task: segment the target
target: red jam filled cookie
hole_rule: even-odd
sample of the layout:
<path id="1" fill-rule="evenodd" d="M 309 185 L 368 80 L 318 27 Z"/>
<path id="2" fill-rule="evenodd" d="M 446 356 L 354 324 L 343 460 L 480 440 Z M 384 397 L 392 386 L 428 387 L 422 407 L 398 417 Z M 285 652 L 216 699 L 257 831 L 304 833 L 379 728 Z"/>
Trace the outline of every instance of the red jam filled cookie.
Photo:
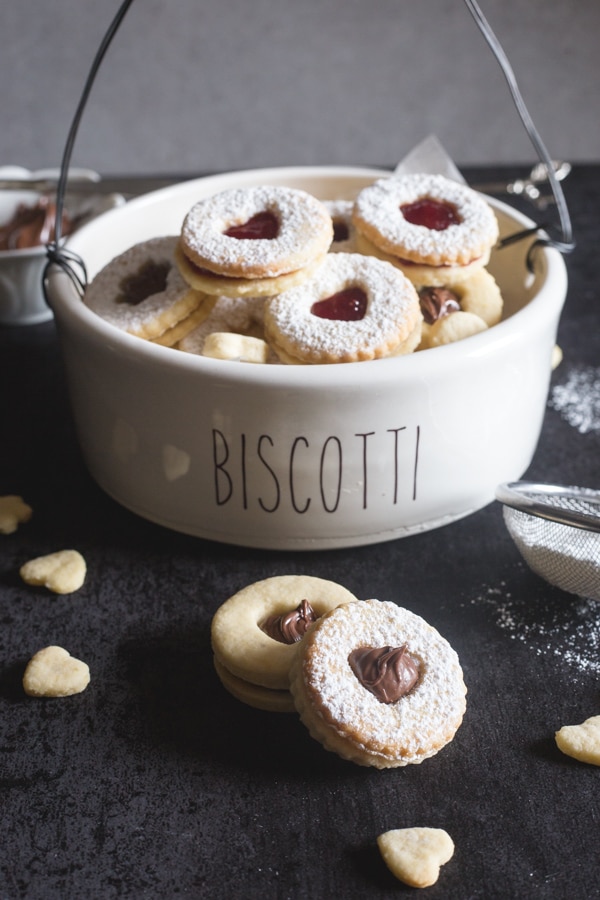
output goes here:
<path id="1" fill-rule="evenodd" d="M 323 203 L 304 191 L 281 186 L 260 186 L 230 189 L 204 199 L 195 204 L 185 217 L 177 253 L 177 261 L 183 276 L 192 286 L 207 293 L 231 296 L 266 296 L 274 294 L 304 280 L 324 258 L 334 237 L 331 217 Z"/>
<path id="2" fill-rule="evenodd" d="M 361 191 L 354 204 L 353 215 L 359 250 L 385 259 L 400 267 L 415 284 L 439 284 L 451 277 L 463 277 L 474 269 L 487 264 L 491 249 L 498 237 L 498 225 L 493 209 L 481 195 L 467 186 L 440 175 L 415 174 L 381 179 Z"/>
<path id="3" fill-rule="evenodd" d="M 398 269 L 378 259 L 357 254 L 330 253 L 315 275 L 306 282 L 267 301 L 264 318 L 266 337 L 282 361 L 290 363 L 339 363 L 373 359 L 410 352 L 416 348 L 420 339 L 422 316 L 416 290 Z"/>

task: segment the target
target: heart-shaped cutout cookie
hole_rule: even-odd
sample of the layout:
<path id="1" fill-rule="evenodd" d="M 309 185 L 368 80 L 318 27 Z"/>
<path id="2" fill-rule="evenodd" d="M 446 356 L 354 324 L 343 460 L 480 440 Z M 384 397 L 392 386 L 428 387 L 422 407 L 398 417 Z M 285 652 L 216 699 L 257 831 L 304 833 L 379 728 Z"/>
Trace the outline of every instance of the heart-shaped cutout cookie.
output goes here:
<path id="1" fill-rule="evenodd" d="M 69 594 L 77 590 L 83 585 L 86 574 L 86 564 L 82 555 L 77 550 L 63 550 L 28 561 L 20 568 L 20 574 L 23 580 L 30 585 L 43 586 L 56 594 Z"/>
<path id="2" fill-rule="evenodd" d="M 89 668 L 87 664 L 73 657 L 64 649 L 58 646 L 48 646 L 35 654 L 28 663 L 23 678 L 23 688 L 28 695 L 39 697 L 65 697 L 82 692 L 87 686 L 90 680 Z"/>
<path id="3" fill-rule="evenodd" d="M 589 718 L 579 725 L 563 726 L 555 735 L 556 744 L 563 753 L 580 761 L 600 766 L 600 715 Z"/>
<path id="4" fill-rule="evenodd" d="M 432 885 L 438 880 L 440 867 L 452 858 L 454 851 L 454 844 L 447 832 L 442 829 L 422 827 L 412 827 L 393 830 L 381 834 L 377 839 L 379 850 L 388 868 L 400 880 L 411 887 L 426 887 Z"/>
<path id="5" fill-rule="evenodd" d="M 31 518 L 32 512 L 31 507 L 26 504 L 20 496 L 14 495 L 8 495 L 0 497 L 0 534 L 10 534 L 16 531 L 19 524 L 25 523 Z"/>

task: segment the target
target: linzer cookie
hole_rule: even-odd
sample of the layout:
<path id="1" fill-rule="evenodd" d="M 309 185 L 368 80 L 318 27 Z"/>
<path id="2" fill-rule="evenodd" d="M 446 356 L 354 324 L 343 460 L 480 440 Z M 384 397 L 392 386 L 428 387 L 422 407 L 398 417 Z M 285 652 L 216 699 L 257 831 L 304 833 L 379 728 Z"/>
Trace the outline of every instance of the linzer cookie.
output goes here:
<path id="1" fill-rule="evenodd" d="M 488 264 L 491 249 L 498 237 L 498 223 L 491 207 L 483 197 L 471 188 L 440 175 L 415 174 L 378 180 L 361 191 L 355 201 L 353 215 L 359 251 L 377 256 L 398 266 L 416 284 L 440 285 L 451 278 L 465 277 L 474 269 Z"/>
<path id="2" fill-rule="evenodd" d="M 296 646 L 301 642 L 307 630 L 325 613 L 339 605 L 357 601 L 352 593 L 337 583 L 311 576 L 286 575 L 269 578 L 249 585 L 228 599 L 215 613 L 211 627 L 211 639 L 216 671 L 226 689 L 239 699 L 259 708 L 278 711 L 292 711 L 294 706 L 289 689 L 289 670 Z"/>
<path id="3" fill-rule="evenodd" d="M 466 690 L 457 654 L 443 637 L 419 616 L 392 603 L 371 599 L 341 606 L 322 616 L 310 629 L 298 649 L 292 665 L 290 689 L 301 718 L 313 737 L 328 749 L 355 763 L 380 769 L 418 763 L 435 754 L 453 739 L 466 709 Z"/>
<path id="4" fill-rule="evenodd" d="M 178 239 L 175 235 L 151 239 L 135 245 L 109 262 L 94 278 L 85 291 L 84 303 L 100 316 L 118 328 L 138 337 L 154 340 L 161 337 L 177 326 L 177 334 L 173 338 L 173 344 L 195 326 L 203 315 L 207 315 L 213 304 L 213 299 L 191 288 L 179 273 L 173 255 Z"/>
<path id="5" fill-rule="evenodd" d="M 381 260 L 356 254 L 330 253 L 315 275 L 304 283 L 267 301 L 264 314 L 265 334 L 278 356 L 286 363 L 339 363 L 359 361 L 412 352 L 419 343 L 422 318 L 417 293 L 408 279 L 397 269 Z"/>
<path id="6" fill-rule="evenodd" d="M 419 350 L 445 345 L 483 331 L 499 322 L 502 314 L 503 302 L 499 288 L 493 276 L 483 267 L 472 273 L 468 278 L 438 286 L 423 286 L 418 288 L 419 299 L 424 319 Z"/>
<path id="7" fill-rule="evenodd" d="M 332 220 L 325 206 L 313 196 L 300 190 L 275 185 L 230 189 L 204 199 L 193 206 L 184 219 L 177 251 L 177 262 L 183 276 L 192 287 L 210 294 L 231 296 L 270 296 L 301 282 L 321 263 L 333 239 Z"/>

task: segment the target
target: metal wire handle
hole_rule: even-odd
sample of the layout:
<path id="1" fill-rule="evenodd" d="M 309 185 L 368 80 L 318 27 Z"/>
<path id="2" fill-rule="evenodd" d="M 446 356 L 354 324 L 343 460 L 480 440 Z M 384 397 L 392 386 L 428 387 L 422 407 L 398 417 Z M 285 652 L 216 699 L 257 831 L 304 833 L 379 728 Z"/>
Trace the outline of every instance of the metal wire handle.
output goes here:
<path id="1" fill-rule="evenodd" d="M 44 295 L 48 303 L 47 281 L 51 268 L 57 265 L 69 276 L 81 297 L 85 291 L 87 276 L 85 265 L 79 257 L 66 251 L 61 241 L 61 221 L 71 156 L 82 116 L 95 79 L 104 57 L 133 0 L 124 0 L 110 24 L 97 51 L 84 85 L 68 135 L 62 159 L 56 197 L 56 228 L 54 240 L 46 245 L 47 261 L 42 278 Z M 571 252 L 575 245 L 573 240 L 569 215 L 563 192 L 554 172 L 551 159 L 527 109 L 517 84 L 512 68 L 500 43 L 475 0 L 463 0 L 501 67 L 505 76 L 517 111 L 542 163 L 546 166 L 549 181 L 560 217 L 562 236 L 560 240 L 553 239 L 546 234 L 534 241 L 528 251 L 526 262 L 529 269 L 533 269 L 532 252 L 537 245 L 550 245 L 563 253 Z M 540 225 L 509 236 L 499 243 L 500 248 L 540 232 L 546 225 Z"/>
<path id="2" fill-rule="evenodd" d="M 589 489 L 524 481 L 501 484 L 496 490 L 496 498 L 506 506 L 521 512 L 564 525 L 594 532 L 600 533 L 600 493 Z"/>

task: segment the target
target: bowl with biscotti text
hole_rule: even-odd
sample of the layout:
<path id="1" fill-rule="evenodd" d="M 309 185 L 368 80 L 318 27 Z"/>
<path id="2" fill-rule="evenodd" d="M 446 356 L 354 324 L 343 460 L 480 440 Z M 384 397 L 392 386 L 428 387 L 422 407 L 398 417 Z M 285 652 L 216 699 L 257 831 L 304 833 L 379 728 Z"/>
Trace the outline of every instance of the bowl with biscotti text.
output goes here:
<path id="1" fill-rule="evenodd" d="M 382 542 L 449 525 L 493 502 L 498 484 L 519 479 L 531 462 L 538 443 L 546 405 L 557 330 L 568 284 L 563 257 L 551 247 L 535 247 L 531 273 L 526 260 L 533 236 L 492 250 L 487 267 L 500 289 L 503 304 L 500 322 L 462 339 L 379 359 L 323 364 L 260 364 L 190 352 L 125 332 L 86 305 L 65 271 L 50 274 L 48 289 L 60 339 L 80 445 L 90 473 L 107 495 L 139 516 L 180 532 L 225 543 L 268 549 L 328 549 Z M 68 248 L 85 262 L 88 281 L 132 245 L 167 235 L 179 235 L 188 212 L 199 201 L 230 189 L 269 185 L 299 189 L 327 204 L 354 200 L 364 188 L 392 173 L 363 167 L 290 167 L 241 171 L 187 181 L 140 197 L 93 220 L 70 238 Z M 502 238 L 528 228 L 534 223 L 504 203 L 489 199 Z"/>

